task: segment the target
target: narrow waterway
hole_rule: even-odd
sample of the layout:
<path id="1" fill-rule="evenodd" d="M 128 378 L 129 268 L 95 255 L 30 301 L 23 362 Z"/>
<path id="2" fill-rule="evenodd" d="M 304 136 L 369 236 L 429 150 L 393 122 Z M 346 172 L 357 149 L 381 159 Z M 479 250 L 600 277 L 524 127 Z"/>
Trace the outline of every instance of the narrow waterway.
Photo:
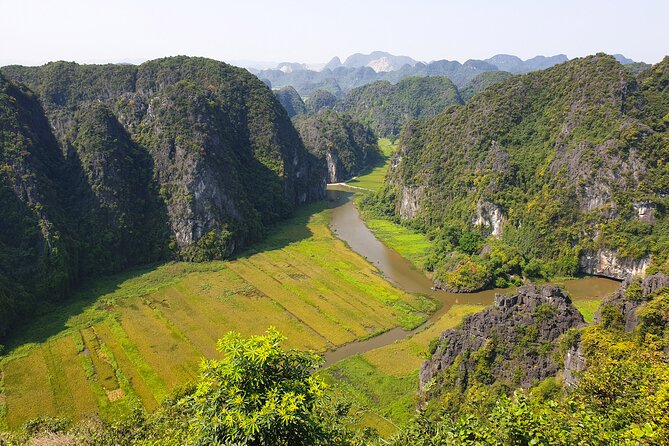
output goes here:
<path id="1" fill-rule="evenodd" d="M 407 292 L 421 294 L 436 300 L 440 303 L 440 308 L 423 324 L 414 330 L 406 331 L 400 328 L 396 328 L 367 340 L 350 343 L 325 354 L 326 366 L 351 356 L 384 346 L 409 336 L 425 328 L 437 320 L 454 305 L 463 304 L 490 305 L 496 293 L 510 293 L 513 289 L 495 289 L 472 293 L 451 293 L 432 289 L 432 282 L 423 272 L 416 270 L 409 261 L 380 242 L 366 226 L 352 200 L 353 193 L 344 186 L 328 186 L 328 198 L 333 204 L 333 208 L 330 228 L 336 236 L 348 244 L 350 248 L 375 265 L 388 281 Z M 600 298 L 614 291 L 620 284 L 616 281 L 599 277 L 590 277 L 565 281 L 559 284 L 574 298 Z"/>

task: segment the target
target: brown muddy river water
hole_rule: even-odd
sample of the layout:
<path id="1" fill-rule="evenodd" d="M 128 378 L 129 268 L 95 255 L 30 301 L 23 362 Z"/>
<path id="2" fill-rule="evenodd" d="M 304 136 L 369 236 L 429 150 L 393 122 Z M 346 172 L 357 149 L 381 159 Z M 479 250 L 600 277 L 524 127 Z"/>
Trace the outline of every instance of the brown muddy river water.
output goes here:
<path id="1" fill-rule="evenodd" d="M 409 336 L 425 328 L 437 320 L 454 305 L 461 304 L 491 305 L 496 293 L 511 293 L 513 289 L 495 289 L 472 293 L 451 293 L 432 289 L 432 282 L 423 272 L 416 270 L 410 262 L 380 242 L 363 222 L 352 200 L 353 194 L 343 186 L 328 186 L 328 198 L 333 204 L 332 217 L 330 227 L 334 234 L 349 245 L 351 249 L 365 258 L 376 267 L 385 278 L 399 288 L 411 293 L 422 294 L 438 301 L 441 306 L 426 322 L 414 330 L 406 331 L 401 328 L 396 328 L 369 339 L 348 344 L 325 354 L 325 367 L 342 359 L 386 345 Z M 616 290 L 620 286 L 618 281 L 599 277 L 589 277 L 564 281 L 557 283 L 575 299 L 582 299 L 586 298 L 599 299 Z"/>

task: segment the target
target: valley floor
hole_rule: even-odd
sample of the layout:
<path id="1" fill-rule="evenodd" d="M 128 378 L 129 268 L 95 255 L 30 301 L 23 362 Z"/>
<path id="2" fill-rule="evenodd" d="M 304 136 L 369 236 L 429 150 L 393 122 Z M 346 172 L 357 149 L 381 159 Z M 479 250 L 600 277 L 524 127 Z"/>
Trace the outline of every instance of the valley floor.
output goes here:
<path id="1" fill-rule="evenodd" d="M 408 329 L 420 325 L 434 308 L 434 303 L 395 288 L 378 275 L 375 268 L 333 236 L 327 226 L 329 210 L 321 204 L 304 209 L 253 252 L 232 261 L 197 264 L 172 263 L 152 269 L 100 280 L 80 292 L 70 304 L 24 327 L 9 340 L 11 352 L 0 364 L 2 379 L 0 386 L 0 428 L 15 428 L 28 419 L 41 415 L 59 415 L 76 419 L 96 411 L 105 417 L 114 417 L 127 413 L 138 403 L 152 410 L 173 389 L 196 377 L 201 356 L 216 357 L 216 340 L 231 329 L 247 335 L 262 333 L 268 326 L 274 326 L 288 337 L 287 347 L 323 351 L 400 326 Z"/>
<path id="2" fill-rule="evenodd" d="M 259 334 L 272 325 L 288 337 L 287 347 L 324 351 L 398 327 L 409 329 L 419 326 L 435 308 L 433 301 L 401 291 L 382 278 L 375 268 L 333 235 L 328 226 L 331 212 L 323 202 L 303 209 L 294 218 L 279 226 L 266 241 L 235 260 L 202 264 L 171 263 L 98 280 L 81 290 L 68 304 L 49 311 L 47 315 L 17 330 L 9 340 L 9 354 L 0 360 L 0 429 L 15 429 L 28 419 L 43 415 L 57 415 L 77 419 L 93 412 L 110 419 L 127 414 L 137 405 L 153 409 L 167 394 L 196 377 L 201 357 L 216 357 L 216 340 L 232 329 L 245 336 Z M 321 372 L 339 394 L 354 402 L 362 426 L 374 427 L 382 434 L 389 434 L 413 415 L 419 368 L 430 342 L 446 329 L 456 326 L 465 315 L 481 310 L 482 306 L 455 304 L 428 328 L 404 340 L 343 360 Z M 423 235 L 401 225 L 366 217 L 366 223 L 379 239 L 418 265 L 429 250 L 429 241 Z M 574 290 L 576 304 L 589 319 L 602 296 L 614 289 L 618 284 L 602 282 L 579 291 L 579 281 L 565 284 Z M 381 186 L 387 163 L 358 178 L 356 185 L 372 190 Z"/>

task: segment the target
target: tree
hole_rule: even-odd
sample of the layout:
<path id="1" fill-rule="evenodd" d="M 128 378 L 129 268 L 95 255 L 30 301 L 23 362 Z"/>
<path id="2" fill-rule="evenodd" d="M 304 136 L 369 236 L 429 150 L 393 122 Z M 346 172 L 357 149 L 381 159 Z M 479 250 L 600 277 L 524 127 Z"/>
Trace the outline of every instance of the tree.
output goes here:
<path id="1" fill-rule="evenodd" d="M 286 338 L 273 328 L 269 328 L 265 335 L 243 338 L 240 334 L 231 332 L 218 342 L 217 349 L 225 356 L 220 360 L 203 360 L 200 380 L 194 393 L 183 401 L 191 413 L 189 437 L 194 445 L 311 445 L 328 443 L 328 433 L 316 413 L 324 399 L 326 384 L 312 373 L 320 362 L 320 356 L 315 353 L 281 349 L 280 344 Z"/>

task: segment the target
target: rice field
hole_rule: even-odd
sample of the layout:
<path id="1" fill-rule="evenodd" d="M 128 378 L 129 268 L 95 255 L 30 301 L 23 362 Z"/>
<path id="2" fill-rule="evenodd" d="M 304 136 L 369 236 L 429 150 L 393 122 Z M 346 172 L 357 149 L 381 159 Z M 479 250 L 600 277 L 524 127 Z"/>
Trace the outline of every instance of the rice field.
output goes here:
<path id="1" fill-rule="evenodd" d="M 287 347 L 323 351 L 397 327 L 414 328 L 425 320 L 432 303 L 395 288 L 381 277 L 375 268 L 333 236 L 327 226 L 329 211 L 320 204 L 304 209 L 293 219 L 278 227 L 275 233 L 253 251 L 231 261 L 202 264 L 171 263 L 101 279 L 85 287 L 70 301 L 18 330 L 6 341 L 10 352 L 0 360 L 0 429 L 16 429 L 29 419 L 44 415 L 61 416 L 76 420 L 94 413 L 109 419 L 128 414 L 136 405 L 152 409 L 176 388 L 194 379 L 202 357 L 216 357 L 215 341 L 232 329 L 246 336 L 261 333 L 272 325 L 288 337 Z"/>
<path id="2" fill-rule="evenodd" d="M 349 181 L 348 184 L 356 187 L 373 191 L 379 190 L 383 185 L 386 173 L 391 162 L 392 156 L 397 151 L 397 145 L 386 138 L 379 139 L 379 149 L 381 150 L 383 157 L 382 161 L 377 165 L 370 168 L 357 177 Z"/>

